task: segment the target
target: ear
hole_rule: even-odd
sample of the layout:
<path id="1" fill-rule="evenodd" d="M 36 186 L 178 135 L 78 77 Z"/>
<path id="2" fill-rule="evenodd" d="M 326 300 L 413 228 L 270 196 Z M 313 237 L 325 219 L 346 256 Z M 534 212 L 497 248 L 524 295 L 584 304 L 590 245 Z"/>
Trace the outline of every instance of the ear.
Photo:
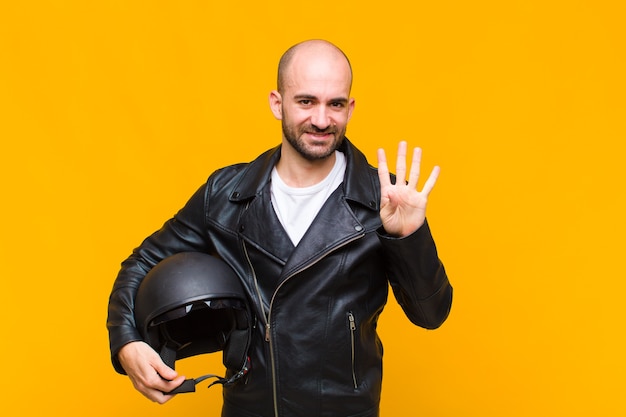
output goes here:
<path id="1" fill-rule="evenodd" d="M 278 120 L 282 120 L 282 95 L 276 90 L 270 91 L 269 100 L 270 108 L 274 116 Z"/>
<path id="2" fill-rule="evenodd" d="M 348 122 L 351 118 L 352 114 L 355 107 L 355 100 L 354 98 L 350 98 L 349 100 L 348 107 Z"/>

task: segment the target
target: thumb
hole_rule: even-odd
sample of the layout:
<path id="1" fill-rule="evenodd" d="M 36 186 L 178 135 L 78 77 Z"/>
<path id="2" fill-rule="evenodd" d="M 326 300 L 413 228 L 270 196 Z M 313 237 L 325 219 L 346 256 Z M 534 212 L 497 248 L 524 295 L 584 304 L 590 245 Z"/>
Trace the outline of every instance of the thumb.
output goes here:
<path id="1" fill-rule="evenodd" d="M 162 359 L 158 355 L 158 358 L 153 365 L 156 371 L 162 378 L 170 381 L 175 379 L 178 377 L 178 373 L 173 369 L 164 363 Z"/>

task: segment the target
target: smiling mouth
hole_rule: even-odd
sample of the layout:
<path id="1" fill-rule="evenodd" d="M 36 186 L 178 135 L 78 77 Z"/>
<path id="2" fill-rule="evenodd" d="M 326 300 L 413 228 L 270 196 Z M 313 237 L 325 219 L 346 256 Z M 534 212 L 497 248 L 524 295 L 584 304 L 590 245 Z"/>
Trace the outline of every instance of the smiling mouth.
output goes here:
<path id="1" fill-rule="evenodd" d="M 335 132 L 331 131 L 319 132 L 321 131 L 307 131 L 306 134 L 316 137 L 324 137 L 334 135 Z"/>

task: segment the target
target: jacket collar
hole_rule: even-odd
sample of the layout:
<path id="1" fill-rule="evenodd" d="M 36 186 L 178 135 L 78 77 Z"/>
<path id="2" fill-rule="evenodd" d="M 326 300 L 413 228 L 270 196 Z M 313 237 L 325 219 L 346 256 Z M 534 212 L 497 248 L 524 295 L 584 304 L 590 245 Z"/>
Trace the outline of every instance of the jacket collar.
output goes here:
<path id="1" fill-rule="evenodd" d="M 375 168 L 370 165 L 363 153 L 354 146 L 346 137 L 345 138 L 339 150 L 345 154 L 347 163 L 346 172 L 344 179 L 345 198 L 358 203 L 372 210 L 379 210 L 380 198 L 380 187 L 375 172 Z M 229 200 L 233 202 L 241 202 L 251 199 L 260 194 L 264 186 L 270 181 L 271 171 L 280 158 L 281 145 L 265 152 L 249 164 L 236 183 L 230 194 Z"/>

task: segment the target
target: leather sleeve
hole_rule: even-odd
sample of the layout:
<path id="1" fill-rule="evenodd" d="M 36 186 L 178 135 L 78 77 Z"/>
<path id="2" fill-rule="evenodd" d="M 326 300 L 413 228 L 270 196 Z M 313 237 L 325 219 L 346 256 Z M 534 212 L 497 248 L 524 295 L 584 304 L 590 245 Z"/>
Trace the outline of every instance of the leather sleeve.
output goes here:
<path id="1" fill-rule="evenodd" d="M 447 318 L 451 308 L 453 290 L 443 265 L 438 256 L 437 250 L 427 222 L 412 234 L 403 238 L 394 238 L 379 232 L 387 261 L 387 274 L 394 296 L 411 322 L 426 329 L 437 329 Z"/>
<path id="2" fill-rule="evenodd" d="M 189 251 L 211 252 L 211 245 L 208 240 L 205 226 L 206 200 L 206 194 L 209 187 L 205 184 L 195 193 L 181 210 L 172 218 L 165 223 L 162 228 L 145 239 L 122 264 L 109 298 L 107 324 L 112 362 L 116 372 L 125 373 L 117 358 L 117 352 L 127 343 L 142 340 L 140 333 L 135 326 L 134 312 L 134 301 L 139 285 L 143 278 L 152 267 L 165 258 L 178 252 Z"/>

